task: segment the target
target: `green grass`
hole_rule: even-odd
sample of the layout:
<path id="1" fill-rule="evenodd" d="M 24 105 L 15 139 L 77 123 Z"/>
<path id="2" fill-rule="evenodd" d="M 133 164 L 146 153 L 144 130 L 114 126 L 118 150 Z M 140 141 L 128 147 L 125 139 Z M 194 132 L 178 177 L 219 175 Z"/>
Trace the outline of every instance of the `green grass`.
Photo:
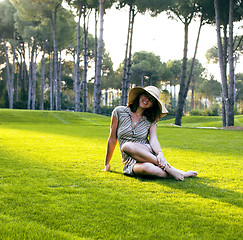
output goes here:
<path id="1" fill-rule="evenodd" d="M 189 128 L 172 128 L 160 122 L 158 126 L 158 137 L 167 160 L 174 166 L 182 170 L 193 169 L 198 170 L 199 174 L 197 178 L 186 179 L 182 182 L 178 182 L 172 179 L 146 179 L 126 177 L 122 173 L 122 166 L 119 148 L 116 148 L 111 164 L 112 172 L 103 172 L 107 138 L 109 134 L 109 117 L 85 113 L 12 110 L 0 109 L 0 239 L 103 239 L 227 239 L 242 239 L 242 184 L 243 136 L 242 131 L 235 131 L 207 129 L 193 129 L 189 127 L 197 124 L 194 117 L 186 117 L 182 120 Z M 204 118 L 199 118 L 202 125 L 220 121 L 220 119 Z M 237 120 L 242 124 L 242 116 L 237 116 Z"/>
<path id="2" fill-rule="evenodd" d="M 182 118 L 182 126 L 184 127 L 191 128 L 202 127 L 206 128 L 210 127 L 221 128 L 222 126 L 222 117 L 216 116 L 207 116 L 209 117 L 201 116 L 186 116 Z M 235 115 L 235 126 L 243 126 L 243 115 Z M 175 119 L 172 119 L 168 120 L 160 121 L 159 124 L 161 126 L 168 126 L 175 123 Z"/>

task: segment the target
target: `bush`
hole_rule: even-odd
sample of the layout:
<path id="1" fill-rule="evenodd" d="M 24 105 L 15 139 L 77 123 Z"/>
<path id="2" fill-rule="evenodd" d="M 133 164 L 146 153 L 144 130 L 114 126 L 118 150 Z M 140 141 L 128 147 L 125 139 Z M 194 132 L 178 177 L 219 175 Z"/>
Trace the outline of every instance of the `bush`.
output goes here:
<path id="1" fill-rule="evenodd" d="M 204 114 L 204 112 L 202 110 L 198 109 L 194 109 L 190 111 L 189 114 L 191 116 L 203 116 Z"/>
<path id="2" fill-rule="evenodd" d="M 241 114 L 239 110 L 238 112 L 237 106 L 234 106 L 234 114 L 236 115 L 240 115 Z"/>
<path id="3" fill-rule="evenodd" d="M 112 110 L 113 112 L 114 107 L 105 106 L 101 106 L 100 109 L 100 114 L 103 115 L 107 116 L 111 116 Z"/>
<path id="4" fill-rule="evenodd" d="M 212 112 L 212 116 L 219 116 L 219 106 L 215 106 L 214 108 L 213 106 Z"/>

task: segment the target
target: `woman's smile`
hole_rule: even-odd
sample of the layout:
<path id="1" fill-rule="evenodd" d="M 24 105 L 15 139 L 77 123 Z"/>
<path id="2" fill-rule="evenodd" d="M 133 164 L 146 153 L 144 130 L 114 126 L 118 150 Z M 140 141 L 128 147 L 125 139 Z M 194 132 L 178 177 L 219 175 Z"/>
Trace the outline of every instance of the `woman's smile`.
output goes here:
<path id="1" fill-rule="evenodd" d="M 152 106 L 153 102 L 153 99 L 149 97 L 148 97 L 144 94 L 142 94 L 140 98 L 140 106 L 143 107 L 147 108 Z"/>

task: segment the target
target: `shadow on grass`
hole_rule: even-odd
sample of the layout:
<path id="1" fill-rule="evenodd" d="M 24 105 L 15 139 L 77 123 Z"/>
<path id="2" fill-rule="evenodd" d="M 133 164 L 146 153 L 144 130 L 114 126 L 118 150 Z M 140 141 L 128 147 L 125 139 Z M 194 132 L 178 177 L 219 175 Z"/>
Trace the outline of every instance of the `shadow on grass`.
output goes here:
<path id="1" fill-rule="evenodd" d="M 241 193 L 232 190 L 224 189 L 218 187 L 212 186 L 211 185 L 214 181 L 208 178 L 202 178 L 198 177 L 194 178 L 185 178 L 185 180 L 181 182 L 175 180 L 171 178 L 169 179 L 161 179 L 153 177 L 135 177 L 140 181 L 152 182 L 151 181 L 158 183 L 160 185 L 165 185 L 168 187 L 175 188 L 173 189 L 181 190 L 188 194 L 194 194 L 204 198 L 210 199 L 216 201 L 222 202 L 234 205 L 241 208 L 243 207 L 242 197 L 243 197 Z"/>

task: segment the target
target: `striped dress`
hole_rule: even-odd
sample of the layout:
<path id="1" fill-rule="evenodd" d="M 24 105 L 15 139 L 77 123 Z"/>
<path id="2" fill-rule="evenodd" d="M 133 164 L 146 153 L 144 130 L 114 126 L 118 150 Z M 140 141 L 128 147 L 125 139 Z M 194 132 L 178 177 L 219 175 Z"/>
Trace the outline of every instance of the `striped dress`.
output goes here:
<path id="1" fill-rule="evenodd" d="M 139 122 L 135 127 L 135 129 L 132 125 L 132 113 L 129 107 L 125 106 L 118 106 L 113 110 L 112 114 L 118 119 L 117 136 L 120 148 L 121 150 L 122 145 L 126 142 L 134 142 L 143 144 L 147 146 L 152 153 L 153 151 L 149 143 L 148 136 L 150 127 L 154 124 L 147 120 L 148 119 L 144 116 L 141 117 Z M 136 163 L 136 160 L 132 158 L 125 153 L 121 151 L 122 158 L 124 166 L 125 165 L 127 165 Z"/>

